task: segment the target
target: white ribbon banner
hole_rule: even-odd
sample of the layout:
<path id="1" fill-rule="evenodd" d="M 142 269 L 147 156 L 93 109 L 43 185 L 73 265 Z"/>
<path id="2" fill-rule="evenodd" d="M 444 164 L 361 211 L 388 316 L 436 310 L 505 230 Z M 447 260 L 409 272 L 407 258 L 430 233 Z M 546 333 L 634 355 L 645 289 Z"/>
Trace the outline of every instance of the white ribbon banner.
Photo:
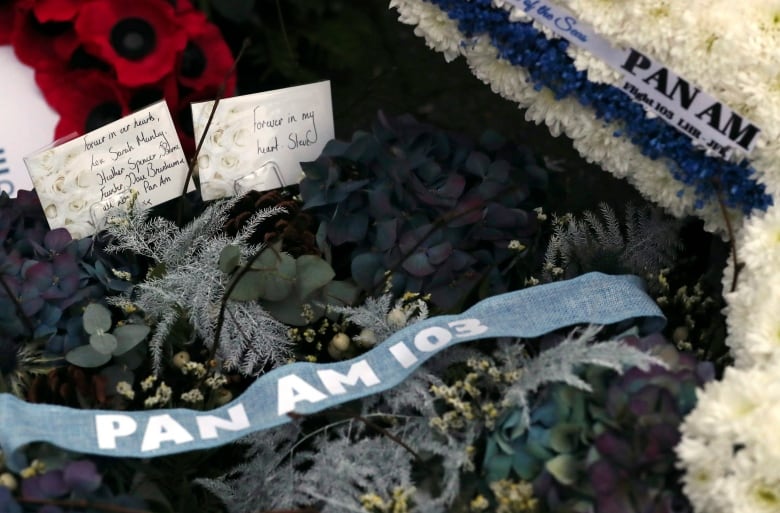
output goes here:
<path id="1" fill-rule="evenodd" d="M 726 157 L 734 150 L 749 153 L 755 145 L 760 129 L 744 117 L 650 57 L 632 48 L 624 49 L 615 48 L 604 38 L 595 33 L 594 29 L 586 23 L 579 20 L 570 11 L 547 0 L 507 0 L 510 4 L 522 10 L 536 21 L 572 43 L 587 50 L 623 75 L 625 80 L 622 91 L 658 114 L 660 118 L 710 151 Z"/>

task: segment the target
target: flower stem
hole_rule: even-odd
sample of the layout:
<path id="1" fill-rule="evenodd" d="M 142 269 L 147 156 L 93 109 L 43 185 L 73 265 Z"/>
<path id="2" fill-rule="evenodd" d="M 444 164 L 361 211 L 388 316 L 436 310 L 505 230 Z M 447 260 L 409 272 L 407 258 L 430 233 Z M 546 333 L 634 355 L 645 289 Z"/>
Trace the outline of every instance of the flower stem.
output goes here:
<path id="1" fill-rule="evenodd" d="M 197 161 L 199 155 L 219 104 L 223 96 L 230 77 L 235 73 L 238 64 L 251 41 L 247 38 L 243 42 L 241 47 L 231 67 L 228 71 L 218 90 L 208 119 L 203 132 L 199 140 L 194 153 L 189 162 L 187 175 L 184 184 L 181 196 L 182 200 L 187 192 Z M 182 225 L 182 216 L 183 204 L 180 200 L 178 212 L 178 224 Z"/>
<path id="2" fill-rule="evenodd" d="M 722 216 L 723 216 L 729 238 L 729 243 L 731 250 L 731 255 L 734 269 L 733 274 L 731 288 L 731 292 L 735 292 L 738 282 L 738 277 L 743 264 L 738 261 L 737 250 L 734 230 L 725 205 L 721 189 L 717 181 L 713 182 L 716 191 L 716 195 Z"/>

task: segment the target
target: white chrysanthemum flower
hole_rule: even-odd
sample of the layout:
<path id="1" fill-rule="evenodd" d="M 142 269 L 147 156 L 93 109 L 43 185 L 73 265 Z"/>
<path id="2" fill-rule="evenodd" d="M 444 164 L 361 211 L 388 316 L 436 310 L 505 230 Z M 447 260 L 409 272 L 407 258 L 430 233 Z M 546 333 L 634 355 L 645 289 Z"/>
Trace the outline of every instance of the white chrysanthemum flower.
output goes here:
<path id="1" fill-rule="evenodd" d="M 756 308 L 748 312 L 744 319 L 743 334 L 744 343 L 740 346 L 732 347 L 736 365 L 743 368 L 773 361 L 780 360 L 780 317 L 777 313 L 780 306 L 780 292 L 774 287 L 763 284 L 752 290 L 753 294 L 762 299 L 755 303 Z"/>
<path id="2" fill-rule="evenodd" d="M 718 440 L 708 443 L 696 438 L 684 438 L 676 448 L 678 459 L 678 464 L 686 470 L 683 480 L 683 491 L 694 506 L 696 511 L 707 511 L 713 513 L 720 513 L 725 500 L 723 496 L 725 475 L 733 457 L 733 452 L 731 444 L 724 440 Z"/>
<path id="3" fill-rule="evenodd" d="M 780 384 L 777 378 L 780 366 L 777 362 L 770 365 L 744 369 L 728 368 L 722 381 L 710 383 L 697 393 L 698 399 L 697 406 L 686 418 L 681 426 L 682 439 L 676 449 L 680 466 L 684 471 L 684 491 L 698 512 L 780 512 L 780 431 L 766 427 L 780 424 Z"/>
<path id="4" fill-rule="evenodd" d="M 743 443 L 747 441 L 748 433 L 757 425 L 763 425 L 762 418 L 766 413 L 765 408 L 774 401 L 780 406 L 780 382 L 768 372 L 761 372 L 755 369 L 738 369 L 730 366 L 726 371 L 722 380 L 708 383 L 697 395 L 698 400 L 696 408 L 686 417 L 682 429 L 685 434 L 713 439 L 722 437 L 736 443 Z"/>
<path id="5" fill-rule="evenodd" d="M 415 25 L 414 34 L 424 38 L 428 47 L 444 54 L 445 60 L 450 62 L 460 55 L 460 45 L 463 38 L 457 28 L 457 23 L 444 12 L 434 5 L 423 1 L 407 0 L 392 0 L 389 8 L 396 8 L 399 13 L 399 21 L 405 24 Z"/>
<path id="6" fill-rule="evenodd" d="M 764 447 L 751 446 L 740 450 L 735 456 L 731 464 L 733 471 L 733 476 L 724 483 L 726 497 L 731 499 L 731 504 L 725 504 L 732 513 L 777 513 L 780 509 L 780 463 L 775 455 L 766 452 Z"/>
<path id="7" fill-rule="evenodd" d="M 744 224 L 738 238 L 738 245 L 740 256 L 744 262 L 746 268 L 760 274 L 770 275 L 780 268 L 780 208 L 773 206 L 765 212 L 756 212 Z"/>
<path id="8" fill-rule="evenodd" d="M 465 55 L 473 74 L 482 81 L 490 86 L 492 91 L 506 99 L 520 103 L 524 105 L 532 102 L 537 93 L 532 89 L 532 84 L 528 74 L 523 68 L 514 66 L 510 62 L 498 57 L 498 50 L 492 45 L 487 37 L 481 37 L 476 40 L 474 45 L 464 48 Z"/>

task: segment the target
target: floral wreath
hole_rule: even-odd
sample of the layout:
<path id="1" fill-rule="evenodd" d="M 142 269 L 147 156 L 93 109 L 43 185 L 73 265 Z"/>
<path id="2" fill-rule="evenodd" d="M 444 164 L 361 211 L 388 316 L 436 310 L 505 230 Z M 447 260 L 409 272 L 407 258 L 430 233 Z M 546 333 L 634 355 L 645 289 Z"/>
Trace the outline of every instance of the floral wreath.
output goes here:
<path id="1" fill-rule="evenodd" d="M 83 134 L 161 99 L 165 100 L 171 110 L 185 152 L 191 154 L 194 148 L 189 107 L 192 102 L 213 99 L 233 63 L 233 57 L 218 28 L 187 0 L 141 0 L 130 2 L 103 0 L 80 1 L 72 0 L 17 0 L 0 4 L 0 44 L 12 44 L 19 61 L 34 68 L 36 81 L 45 99 L 60 117 L 53 137 L 57 139 L 73 133 Z M 234 94 L 235 78 L 229 78 L 224 94 Z"/>
<path id="2" fill-rule="evenodd" d="M 780 211 L 771 203 L 780 186 L 780 140 L 777 123 L 780 100 L 775 52 L 780 34 L 778 6 L 765 2 L 740 11 L 729 2 L 656 2 L 606 3 L 595 0 L 563 0 L 553 3 L 568 8 L 578 20 L 589 24 L 615 47 L 632 48 L 659 61 L 757 123 L 762 130 L 754 150 L 738 160 L 721 160 L 693 147 L 691 141 L 620 92 L 620 75 L 592 54 L 556 36 L 516 6 L 525 4 L 500 0 L 392 0 L 401 22 L 415 26 L 415 33 L 450 60 L 463 55 L 474 74 L 502 96 L 526 108 L 526 119 L 547 124 L 553 135 L 566 134 L 583 157 L 615 175 L 629 180 L 640 192 L 678 217 L 692 214 L 704 219 L 706 230 L 723 232 L 728 222 L 732 223 L 735 258 L 726 268 L 723 279 L 728 318 L 728 344 L 735 361 L 721 381 L 711 383 L 698 392 L 698 404 L 682 425 L 683 440 L 677 447 L 678 463 L 684 470 L 684 491 L 699 512 L 777 511 L 776 492 L 780 482 L 776 436 L 758 427 L 780 420 L 778 372 L 780 368 L 780 291 L 772 279 L 780 270 Z"/>

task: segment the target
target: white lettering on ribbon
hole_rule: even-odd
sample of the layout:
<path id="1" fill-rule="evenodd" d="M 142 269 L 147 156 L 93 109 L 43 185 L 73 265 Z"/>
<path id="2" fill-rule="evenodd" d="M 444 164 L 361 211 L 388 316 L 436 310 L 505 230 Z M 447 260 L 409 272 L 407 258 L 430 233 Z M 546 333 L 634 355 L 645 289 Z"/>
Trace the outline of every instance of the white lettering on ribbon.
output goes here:
<path id="1" fill-rule="evenodd" d="M 345 394 L 347 391 L 344 385 L 355 386 L 359 380 L 367 387 L 378 384 L 380 380 L 365 359 L 352 364 L 346 375 L 340 373 L 334 370 L 330 369 L 321 370 L 317 371 L 318 376 L 324 386 L 331 395 Z"/>
<path id="2" fill-rule="evenodd" d="M 129 436 L 137 430 L 137 422 L 131 416 L 120 414 L 100 414 L 95 416 L 95 424 L 97 435 L 98 447 L 102 449 L 116 449 L 117 446 L 116 441 L 117 437 Z"/>
<path id="3" fill-rule="evenodd" d="M 327 399 L 327 395 L 317 389 L 295 374 L 290 374 L 279 379 L 277 384 L 278 390 L 278 415 L 284 415 L 295 410 L 296 404 L 301 401 L 306 401 L 314 403 Z"/>
<path id="4" fill-rule="evenodd" d="M 213 439 L 218 438 L 218 429 L 222 429 L 230 431 L 239 431 L 250 427 L 250 423 L 243 405 L 240 403 L 227 410 L 229 419 L 225 419 L 212 415 L 208 415 L 198 416 L 196 419 L 201 439 Z"/>
<path id="5" fill-rule="evenodd" d="M 162 442 L 173 442 L 176 444 L 181 444 L 193 441 L 193 436 L 180 424 L 168 414 L 151 416 L 148 421 L 141 446 L 141 451 L 145 452 L 158 449 Z"/>

